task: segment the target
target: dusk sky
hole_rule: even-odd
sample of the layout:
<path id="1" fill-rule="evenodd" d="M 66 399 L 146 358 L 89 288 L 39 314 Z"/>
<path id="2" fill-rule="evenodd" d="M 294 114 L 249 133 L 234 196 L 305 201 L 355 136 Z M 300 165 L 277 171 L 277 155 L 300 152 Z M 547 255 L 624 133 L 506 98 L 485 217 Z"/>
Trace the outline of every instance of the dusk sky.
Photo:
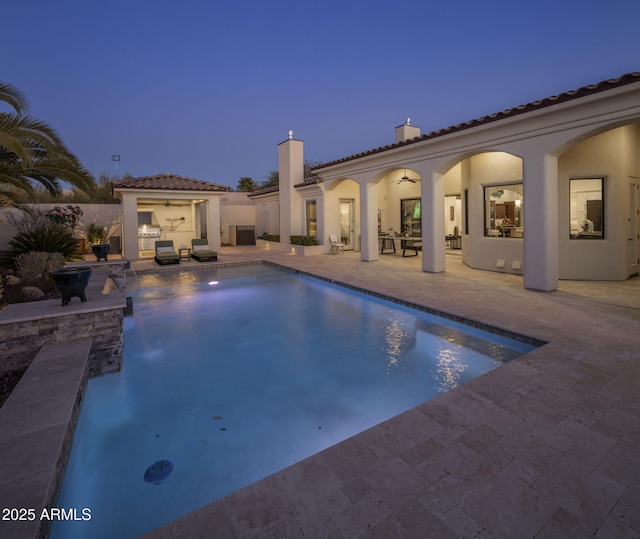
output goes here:
<path id="1" fill-rule="evenodd" d="M 394 128 L 408 117 L 425 133 L 640 69 L 640 0 L 503 0 L 318 1 L 218 0 L 110 0 L 104 3 L 87 0 L 3 0 L 2 9 L 4 50 L 0 79 L 19 88 L 30 99 L 32 115 L 51 124 L 91 173 L 115 172 L 113 153 L 121 156 L 117 172 L 140 176 L 171 173 L 236 187 L 239 177 L 248 176 L 259 182 L 277 166 L 277 146 L 292 128 L 295 138 L 305 141 L 305 158 L 322 163 L 394 142 Z"/>

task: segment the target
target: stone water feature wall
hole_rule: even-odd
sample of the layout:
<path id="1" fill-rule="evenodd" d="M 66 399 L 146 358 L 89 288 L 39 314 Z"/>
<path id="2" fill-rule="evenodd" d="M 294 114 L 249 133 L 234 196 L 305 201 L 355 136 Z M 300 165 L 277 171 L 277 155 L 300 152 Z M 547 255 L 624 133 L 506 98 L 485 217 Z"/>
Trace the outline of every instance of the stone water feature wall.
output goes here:
<path id="1" fill-rule="evenodd" d="M 42 347 L 47 344 L 56 344 L 89 337 L 93 337 L 93 344 L 90 352 L 89 373 L 92 376 L 120 370 L 123 350 L 123 307 L 99 311 L 82 313 L 0 324 L 0 371 L 17 370 L 28 366 Z"/>
<path id="2" fill-rule="evenodd" d="M 83 303 L 77 298 L 72 298 L 70 304 L 63 307 L 60 300 L 52 300 L 11 305 L 0 311 L 0 372 L 25 368 L 31 363 L 42 346 L 91 337 L 93 341 L 89 357 L 89 377 L 120 370 L 123 357 L 123 319 L 126 306 L 125 285 L 125 272 L 129 265 L 127 259 L 105 263 L 92 263 L 86 262 L 72 265 L 91 266 L 93 270 L 90 282 L 86 290 L 87 302 Z"/>

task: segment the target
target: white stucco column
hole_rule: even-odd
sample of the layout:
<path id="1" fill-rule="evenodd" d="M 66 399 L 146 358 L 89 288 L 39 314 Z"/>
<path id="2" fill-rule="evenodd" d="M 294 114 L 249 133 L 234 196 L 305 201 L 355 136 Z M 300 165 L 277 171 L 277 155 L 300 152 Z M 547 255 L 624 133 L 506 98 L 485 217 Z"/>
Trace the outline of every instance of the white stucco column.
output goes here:
<path id="1" fill-rule="evenodd" d="M 138 241 L 138 224 L 137 201 L 137 195 L 133 193 L 123 193 L 121 202 L 122 210 L 122 214 L 123 230 L 122 234 L 123 238 L 122 246 L 123 252 L 123 257 L 131 260 L 135 260 L 139 258 Z"/>
<path id="2" fill-rule="evenodd" d="M 525 288 L 543 291 L 551 291 L 558 288 L 559 280 L 558 206 L 558 162 L 557 157 L 538 153 L 533 155 L 523 156 L 523 184 L 524 188 L 523 205 L 524 227 L 524 255 L 523 268 Z"/>
<path id="3" fill-rule="evenodd" d="M 422 230 L 422 270 L 426 272 L 444 272 L 446 264 L 445 255 L 445 224 L 444 205 L 445 187 L 444 174 L 436 173 L 433 168 L 425 164 L 421 164 L 411 167 L 421 174 L 421 208 Z"/>
<path id="4" fill-rule="evenodd" d="M 360 208 L 361 224 L 360 228 L 361 234 L 361 260 L 366 261 L 378 261 L 378 187 L 377 183 L 371 183 L 364 181 L 359 181 L 360 187 Z"/>
<path id="5" fill-rule="evenodd" d="M 221 236 L 220 232 L 221 226 L 220 196 L 207 196 L 207 238 L 210 249 L 219 253 L 221 248 Z"/>
<path id="6" fill-rule="evenodd" d="M 293 186 L 304 181 L 304 146 L 303 141 L 290 138 L 279 144 L 278 149 L 279 184 L 280 236 L 281 243 L 290 243 L 290 235 L 303 235 L 302 217 L 303 213 L 301 196 Z M 290 136 L 294 136 L 291 131 Z"/>

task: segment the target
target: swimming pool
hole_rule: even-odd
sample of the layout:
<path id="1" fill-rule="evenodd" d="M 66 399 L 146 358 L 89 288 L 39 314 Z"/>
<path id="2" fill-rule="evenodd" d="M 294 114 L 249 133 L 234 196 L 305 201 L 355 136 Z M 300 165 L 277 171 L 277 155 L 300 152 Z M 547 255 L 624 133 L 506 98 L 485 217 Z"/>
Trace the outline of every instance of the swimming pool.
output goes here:
<path id="1" fill-rule="evenodd" d="M 398 414 L 536 347 L 306 276 L 301 276 L 263 264 L 230 267 L 210 266 L 193 271 L 163 271 L 128 281 L 136 315 L 125 320 L 125 358 L 122 372 L 89 380 L 66 475 L 57 507 L 91 509 L 91 521 L 55 523 L 50 537 L 135 537 Z M 168 461 L 174 468 L 154 468 L 171 474 L 156 484 L 145 480 L 145 473 L 154 463 Z"/>

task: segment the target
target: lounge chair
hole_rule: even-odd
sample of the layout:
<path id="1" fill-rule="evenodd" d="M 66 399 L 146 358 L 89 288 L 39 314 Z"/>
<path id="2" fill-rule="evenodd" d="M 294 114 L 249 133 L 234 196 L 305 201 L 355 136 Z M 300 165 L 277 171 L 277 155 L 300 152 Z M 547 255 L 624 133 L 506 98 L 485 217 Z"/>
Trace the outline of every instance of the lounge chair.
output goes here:
<path id="1" fill-rule="evenodd" d="M 331 254 L 335 253 L 344 252 L 344 244 L 338 241 L 337 236 L 333 234 L 330 235 L 331 249 Z"/>
<path id="2" fill-rule="evenodd" d="M 156 253 L 154 259 L 156 263 L 160 265 L 169 264 L 180 264 L 180 258 L 173 245 L 173 240 L 159 240 L 155 242 L 155 251 Z"/>
<path id="3" fill-rule="evenodd" d="M 208 261 L 217 261 L 218 253 L 210 249 L 207 239 L 191 239 L 192 247 L 191 257 L 199 262 Z"/>

